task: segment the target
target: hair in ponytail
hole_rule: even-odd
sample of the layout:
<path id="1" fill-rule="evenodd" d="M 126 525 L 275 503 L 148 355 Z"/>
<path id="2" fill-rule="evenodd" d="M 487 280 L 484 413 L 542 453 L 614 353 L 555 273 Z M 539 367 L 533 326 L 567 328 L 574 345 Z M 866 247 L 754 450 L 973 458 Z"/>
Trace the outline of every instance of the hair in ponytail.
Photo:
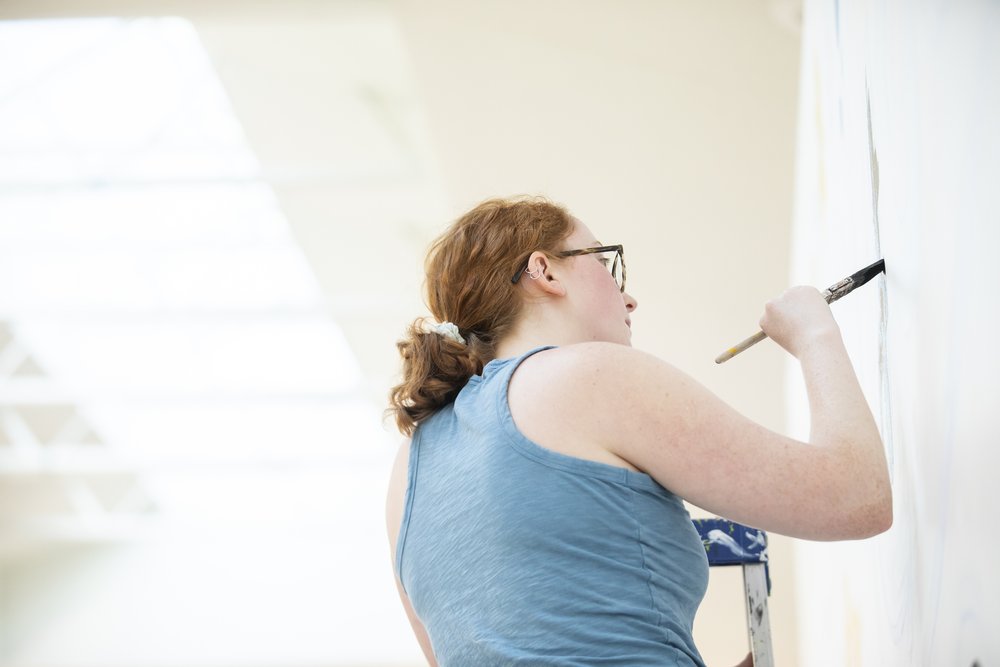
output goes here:
<path id="1" fill-rule="evenodd" d="M 393 413 L 399 430 L 408 436 L 424 420 L 452 401 L 472 376 L 481 372 L 486 363 L 495 358 L 496 344 L 513 329 L 523 305 L 520 289 L 511 283 L 511 277 L 524 267 L 531 252 L 538 250 L 556 258 L 560 243 L 573 232 L 575 221 L 565 209 L 540 197 L 520 197 L 512 199 L 491 199 L 483 202 L 457 220 L 432 244 L 425 262 L 425 286 L 427 303 L 433 317 L 440 322 L 451 322 L 457 327 L 464 344 L 430 328 L 425 317 L 415 320 L 397 345 L 403 362 L 402 381 L 391 390 L 389 411 Z"/>

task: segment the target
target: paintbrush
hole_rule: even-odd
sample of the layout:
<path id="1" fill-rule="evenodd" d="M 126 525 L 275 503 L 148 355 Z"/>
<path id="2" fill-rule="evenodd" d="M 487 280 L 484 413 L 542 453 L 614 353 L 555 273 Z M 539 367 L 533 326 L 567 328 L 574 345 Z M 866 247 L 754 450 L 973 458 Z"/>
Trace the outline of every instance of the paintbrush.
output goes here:
<path id="1" fill-rule="evenodd" d="M 885 262 L 881 259 L 876 262 L 827 288 L 823 293 L 824 298 L 828 304 L 838 300 L 869 281 L 878 274 L 885 272 Z M 768 337 L 762 330 L 758 333 L 742 341 L 716 358 L 715 363 L 720 364 Z"/>

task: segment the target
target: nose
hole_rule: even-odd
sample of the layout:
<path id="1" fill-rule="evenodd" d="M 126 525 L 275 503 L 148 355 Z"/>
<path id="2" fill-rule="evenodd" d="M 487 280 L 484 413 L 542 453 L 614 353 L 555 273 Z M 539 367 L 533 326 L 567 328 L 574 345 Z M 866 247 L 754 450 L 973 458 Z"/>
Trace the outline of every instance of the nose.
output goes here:
<path id="1" fill-rule="evenodd" d="M 638 305 L 637 300 L 628 293 L 623 292 L 623 297 L 626 309 L 630 313 L 636 309 Z"/>

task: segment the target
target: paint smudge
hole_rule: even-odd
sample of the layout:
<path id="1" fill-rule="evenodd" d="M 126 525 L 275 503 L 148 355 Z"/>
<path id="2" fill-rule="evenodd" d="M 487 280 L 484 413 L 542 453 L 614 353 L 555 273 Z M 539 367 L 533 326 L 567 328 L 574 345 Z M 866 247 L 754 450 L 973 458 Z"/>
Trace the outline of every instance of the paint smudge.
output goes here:
<path id="1" fill-rule="evenodd" d="M 891 386 L 888 355 L 887 336 L 888 316 L 887 273 L 879 276 L 879 303 L 880 311 L 879 336 L 880 418 L 880 427 L 891 483 L 894 475 L 894 445 L 892 425 Z M 865 81 L 865 89 L 872 200 L 872 214 L 876 255 L 882 257 L 879 216 L 879 164 L 873 136 L 870 95 L 867 75 Z"/>

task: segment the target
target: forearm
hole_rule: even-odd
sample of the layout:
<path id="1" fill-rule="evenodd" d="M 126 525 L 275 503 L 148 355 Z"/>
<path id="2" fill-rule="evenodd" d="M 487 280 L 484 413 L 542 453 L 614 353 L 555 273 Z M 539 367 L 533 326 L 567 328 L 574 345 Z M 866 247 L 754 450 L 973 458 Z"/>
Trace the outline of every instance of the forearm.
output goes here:
<path id="1" fill-rule="evenodd" d="M 878 429 L 838 330 L 833 328 L 828 334 L 815 338 L 799 357 L 809 399 L 811 422 L 810 443 L 828 449 L 833 457 L 830 482 L 837 501 L 843 503 L 844 511 L 858 514 L 858 519 L 877 532 L 886 528 L 891 521 L 891 490 L 889 486 L 887 465 Z"/>

